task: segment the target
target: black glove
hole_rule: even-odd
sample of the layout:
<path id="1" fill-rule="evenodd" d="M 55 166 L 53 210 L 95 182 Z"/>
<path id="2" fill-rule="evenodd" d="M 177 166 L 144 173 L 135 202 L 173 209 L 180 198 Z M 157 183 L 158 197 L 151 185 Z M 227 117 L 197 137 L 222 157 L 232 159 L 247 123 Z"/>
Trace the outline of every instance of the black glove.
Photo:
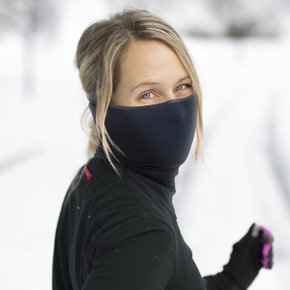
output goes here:
<path id="1" fill-rule="evenodd" d="M 250 228 L 246 235 L 238 242 L 234 244 L 230 259 L 228 263 L 224 267 L 224 269 L 221 274 L 232 284 L 237 286 L 239 290 L 247 289 L 256 277 L 259 271 L 263 267 L 268 269 L 272 268 L 273 262 L 273 249 L 272 245 L 273 241 L 273 237 L 271 233 L 266 228 L 253 224 Z"/>

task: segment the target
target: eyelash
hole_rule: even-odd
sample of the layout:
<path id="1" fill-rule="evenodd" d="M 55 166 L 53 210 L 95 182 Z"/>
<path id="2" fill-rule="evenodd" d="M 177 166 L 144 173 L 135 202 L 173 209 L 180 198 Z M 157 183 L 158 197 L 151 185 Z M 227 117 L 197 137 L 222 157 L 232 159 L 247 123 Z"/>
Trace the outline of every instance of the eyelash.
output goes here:
<path id="1" fill-rule="evenodd" d="M 190 83 L 184 83 L 186 84 L 182 84 L 177 86 L 175 90 L 175 92 L 177 92 L 181 90 L 183 90 L 183 89 L 178 90 L 177 88 L 180 87 L 185 86 L 184 90 L 189 88 L 192 88 L 192 84 Z M 148 94 L 152 94 L 152 91 L 148 91 L 146 92 L 145 92 L 140 95 L 140 99 L 146 99 L 148 98 L 144 98 L 144 95 Z"/>

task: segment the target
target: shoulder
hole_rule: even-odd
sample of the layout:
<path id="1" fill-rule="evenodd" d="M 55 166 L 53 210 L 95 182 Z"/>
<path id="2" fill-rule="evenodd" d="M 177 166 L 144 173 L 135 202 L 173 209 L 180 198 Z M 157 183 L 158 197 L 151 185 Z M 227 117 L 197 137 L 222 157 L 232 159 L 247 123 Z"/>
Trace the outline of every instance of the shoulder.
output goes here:
<path id="1" fill-rule="evenodd" d="M 149 224 L 157 226 L 163 225 L 164 228 L 166 224 L 161 211 L 153 203 L 150 207 L 136 187 L 132 186 L 132 185 L 120 180 L 113 179 L 105 184 L 95 184 L 88 190 L 87 195 L 82 204 L 84 210 L 84 214 L 90 216 L 90 222 L 92 227 L 101 235 L 109 236 L 114 232 L 120 231 L 127 228 L 138 230 L 138 225 L 143 230 L 145 226 L 149 228 Z M 137 228 L 134 227 L 136 224 Z"/>
<path id="2" fill-rule="evenodd" d="M 124 199 L 138 200 L 138 196 L 135 192 L 135 190 L 131 184 L 123 180 L 105 161 L 98 158 L 91 158 L 89 161 L 80 167 L 69 186 L 64 199 L 64 206 L 68 203 L 75 203 L 90 204 L 90 206 L 101 204 L 109 206 L 117 197 L 119 200 Z"/>
<path id="3" fill-rule="evenodd" d="M 129 179 L 125 179 L 117 175 L 112 168 L 102 160 L 95 158 L 91 158 L 85 165 L 81 167 L 75 179 L 77 180 L 76 185 L 71 188 L 72 192 L 67 209 L 70 213 L 70 218 L 75 217 L 78 221 L 79 227 L 91 237 L 94 235 L 109 236 L 114 232 L 124 227 L 136 224 L 141 224 L 148 223 L 150 219 L 152 225 L 154 223 L 166 225 L 173 228 L 171 219 L 165 214 L 161 204 L 155 200 L 151 200 L 149 195 L 143 192 Z"/>
<path id="4" fill-rule="evenodd" d="M 157 236 L 162 237 L 166 240 L 170 242 L 170 244 L 175 244 L 175 237 L 174 232 L 170 226 L 166 223 L 161 220 L 154 218 L 148 217 L 144 217 L 125 223 L 121 225 L 114 231 L 109 235 L 106 236 L 106 238 L 108 245 L 113 244 L 117 244 L 137 237 L 148 236 L 153 237 L 153 238 Z"/>
<path id="5" fill-rule="evenodd" d="M 147 191 L 138 186 L 135 181 L 124 172 L 119 175 L 113 170 L 113 168 L 104 161 L 97 158 L 92 158 L 84 168 L 90 171 L 90 181 L 85 182 L 83 190 L 84 191 L 83 202 L 88 203 L 93 207 L 98 207 L 98 212 L 107 210 L 112 211 L 120 211 L 124 212 L 128 211 L 132 213 L 144 213 L 145 209 L 145 215 L 151 215 L 157 217 L 162 211 L 163 204 L 159 202 L 156 198 L 154 199 L 152 194 L 149 189 Z"/>
<path id="6" fill-rule="evenodd" d="M 174 236 L 169 226 L 160 221 L 149 218 L 145 218 L 129 223 L 125 224 L 106 238 L 97 236 L 92 239 L 90 245 L 87 249 L 84 262 L 84 275 L 88 284 L 93 288 L 98 286 L 113 289 L 133 289 L 133 284 L 135 289 L 157 289 L 157 283 L 164 290 L 174 272 L 175 253 L 176 249 Z"/>
<path id="7" fill-rule="evenodd" d="M 145 217 L 130 221 L 121 223 L 114 231 L 108 232 L 104 235 L 95 235 L 91 237 L 90 245 L 86 253 L 94 253 L 94 257 L 99 256 L 105 256 L 110 253 L 125 251 L 130 251 L 131 255 L 134 253 L 136 254 L 148 251 L 148 252 L 158 250 L 158 252 L 170 253 L 174 254 L 176 250 L 176 240 L 175 235 L 172 229 L 169 225 L 158 219 Z"/>

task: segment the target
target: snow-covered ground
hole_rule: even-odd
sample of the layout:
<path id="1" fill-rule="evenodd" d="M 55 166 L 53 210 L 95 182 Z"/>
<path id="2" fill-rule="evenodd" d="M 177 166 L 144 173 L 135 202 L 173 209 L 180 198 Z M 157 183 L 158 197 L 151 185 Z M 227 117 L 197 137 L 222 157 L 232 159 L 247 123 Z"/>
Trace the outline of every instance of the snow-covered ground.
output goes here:
<path id="1" fill-rule="evenodd" d="M 196 163 L 190 157 L 182 168 L 177 180 L 177 191 L 174 200 L 180 227 L 202 274 L 216 273 L 227 262 L 233 243 L 240 239 L 254 221 L 270 228 L 275 236 L 275 265 L 273 271 L 263 271 L 250 289 L 257 290 L 268 289 L 289 290 L 290 248 L 290 150 L 289 111 L 290 105 L 289 59 L 290 40 L 286 38 L 271 40 L 217 40 L 190 38 L 184 37 L 196 64 L 200 77 L 204 94 L 203 110 L 205 131 L 203 149 L 203 158 Z M 106 15 L 108 8 L 100 6 L 96 9 L 89 9 L 91 0 L 84 7 L 75 1 L 66 9 L 56 38 L 38 40 L 36 50 L 36 79 L 35 98 L 27 99 L 23 96 L 21 72 L 22 54 L 20 39 L 14 36 L 1 37 L 0 48 L 0 133 L 0 201 L 2 206 L 0 211 L 1 245 L 0 253 L 1 289 L 8 290 L 20 289 L 39 290 L 51 289 L 51 269 L 55 229 L 61 204 L 67 188 L 75 172 L 86 160 L 86 137 L 80 126 L 80 117 L 87 104 L 73 62 L 73 57 L 78 39 L 86 26 L 94 20 Z"/>

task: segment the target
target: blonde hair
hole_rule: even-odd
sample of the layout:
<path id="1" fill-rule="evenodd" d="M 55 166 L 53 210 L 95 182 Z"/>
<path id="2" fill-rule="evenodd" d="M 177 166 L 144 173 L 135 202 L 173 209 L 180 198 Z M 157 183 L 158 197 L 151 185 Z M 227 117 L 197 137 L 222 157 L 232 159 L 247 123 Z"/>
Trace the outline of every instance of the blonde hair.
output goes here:
<path id="1" fill-rule="evenodd" d="M 109 143 L 113 144 L 107 131 L 105 125 L 105 119 L 107 111 L 111 98 L 117 87 L 120 77 L 119 73 L 120 63 L 120 57 L 123 51 L 132 41 L 139 40 L 158 40 L 169 46 L 177 55 L 191 78 L 193 85 L 193 89 L 197 97 L 197 118 L 195 156 L 195 160 L 199 156 L 201 149 L 201 144 L 203 131 L 202 114 L 202 95 L 197 74 L 188 51 L 187 50 L 183 41 L 176 31 L 166 22 L 160 18 L 153 15 L 146 10 L 128 9 L 120 13 L 114 14 L 108 19 L 96 22 L 88 27 L 83 33 L 78 43 L 75 59 L 76 66 L 79 70 L 79 76 L 84 90 L 89 97 L 93 99 L 96 104 L 96 117 L 95 124 L 91 123 L 89 126 L 90 139 L 87 152 L 89 157 L 93 155 L 100 144 L 101 144 L 105 154 L 112 167 L 116 170 L 115 166 L 112 159 L 113 154 L 109 145 Z M 87 107 L 82 116 L 82 120 L 83 128 L 87 129 L 85 124 L 88 116 L 90 116 L 90 112 Z"/>

